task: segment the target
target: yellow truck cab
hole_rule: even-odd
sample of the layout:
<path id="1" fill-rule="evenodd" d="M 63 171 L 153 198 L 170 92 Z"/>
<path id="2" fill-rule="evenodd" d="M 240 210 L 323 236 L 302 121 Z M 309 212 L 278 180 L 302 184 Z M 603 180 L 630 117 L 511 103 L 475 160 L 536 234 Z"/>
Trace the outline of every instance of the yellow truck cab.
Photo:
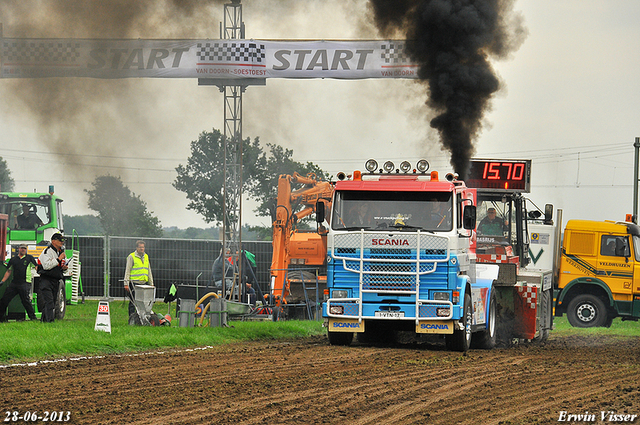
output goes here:
<path id="1" fill-rule="evenodd" d="M 569 220 L 565 229 L 558 274 L 558 283 L 555 292 L 555 316 L 562 316 L 565 312 L 571 325 L 577 327 L 593 327 L 610 326 L 614 317 L 620 317 L 624 320 L 637 320 L 640 316 L 640 227 L 634 223 L 606 221 Z"/>

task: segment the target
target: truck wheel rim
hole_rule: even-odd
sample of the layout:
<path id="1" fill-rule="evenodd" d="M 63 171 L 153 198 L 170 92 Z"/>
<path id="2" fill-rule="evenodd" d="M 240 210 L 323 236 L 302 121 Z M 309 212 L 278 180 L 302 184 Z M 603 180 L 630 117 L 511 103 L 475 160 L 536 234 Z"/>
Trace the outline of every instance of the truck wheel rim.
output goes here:
<path id="1" fill-rule="evenodd" d="M 589 322 L 593 320 L 596 316 L 596 311 L 594 307 L 590 304 L 581 304 L 577 309 L 577 315 L 580 320 L 584 322 Z"/>

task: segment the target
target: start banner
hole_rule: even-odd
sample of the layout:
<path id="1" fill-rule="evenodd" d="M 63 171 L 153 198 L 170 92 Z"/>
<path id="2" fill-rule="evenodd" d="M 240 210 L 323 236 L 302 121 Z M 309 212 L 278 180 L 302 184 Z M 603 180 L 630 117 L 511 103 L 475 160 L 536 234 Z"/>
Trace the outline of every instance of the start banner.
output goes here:
<path id="1" fill-rule="evenodd" d="M 0 78 L 80 77 L 109 79 L 116 78 L 209 78 L 213 79 L 320 78 L 353 79 L 386 78 L 417 78 L 417 65 L 410 60 L 406 52 L 406 42 L 399 40 L 356 41 L 272 41 L 250 40 L 205 40 L 35 39 L 2 38 L 0 48 Z"/>

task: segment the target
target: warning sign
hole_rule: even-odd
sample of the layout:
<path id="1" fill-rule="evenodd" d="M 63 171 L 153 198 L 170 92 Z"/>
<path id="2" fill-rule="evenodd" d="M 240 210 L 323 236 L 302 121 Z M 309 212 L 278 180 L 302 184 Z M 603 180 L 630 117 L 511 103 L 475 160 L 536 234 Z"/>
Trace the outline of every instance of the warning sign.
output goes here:
<path id="1" fill-rule="evenodd" d="M 95 326 L 94 330 L 99 330 L 111 333 L 110 316 L 109 302 L 105 301 L 99 301 L 98 309 L 97 314 Z"/>

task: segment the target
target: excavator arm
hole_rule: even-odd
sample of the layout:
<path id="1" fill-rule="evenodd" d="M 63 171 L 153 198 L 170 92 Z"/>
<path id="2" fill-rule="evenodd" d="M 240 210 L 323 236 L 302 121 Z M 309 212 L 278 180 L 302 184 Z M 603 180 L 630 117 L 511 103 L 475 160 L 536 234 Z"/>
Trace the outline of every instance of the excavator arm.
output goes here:
<path id="1" fill-rule="evenodd" d="M 275 303 L 279 306 L 287 303 L 287 297 L 290 293 L 290 287 L 286 277 L 292 256 L 292 238 L 296 238 L 298 221 L 315 213 L 316 202 L 324 202 L 330 207 L 333 191 L 333 185 L 329 182 L 318 180 L 314 174 L 303 176 L 296 172 L 292 175 L 280 175 L 278 182 L 278 192 L 273 225 L 273 252 L 271 270 L 271 292 L 275 298 Z M 326 254 L 326 236 L 317 234 L 318 243 L 323 246 Z M 300 188 L 293 190 L 293 185 L 303 185 Z M 305 206 L 302 210 L 296 211 L 300 206 Z"/>

